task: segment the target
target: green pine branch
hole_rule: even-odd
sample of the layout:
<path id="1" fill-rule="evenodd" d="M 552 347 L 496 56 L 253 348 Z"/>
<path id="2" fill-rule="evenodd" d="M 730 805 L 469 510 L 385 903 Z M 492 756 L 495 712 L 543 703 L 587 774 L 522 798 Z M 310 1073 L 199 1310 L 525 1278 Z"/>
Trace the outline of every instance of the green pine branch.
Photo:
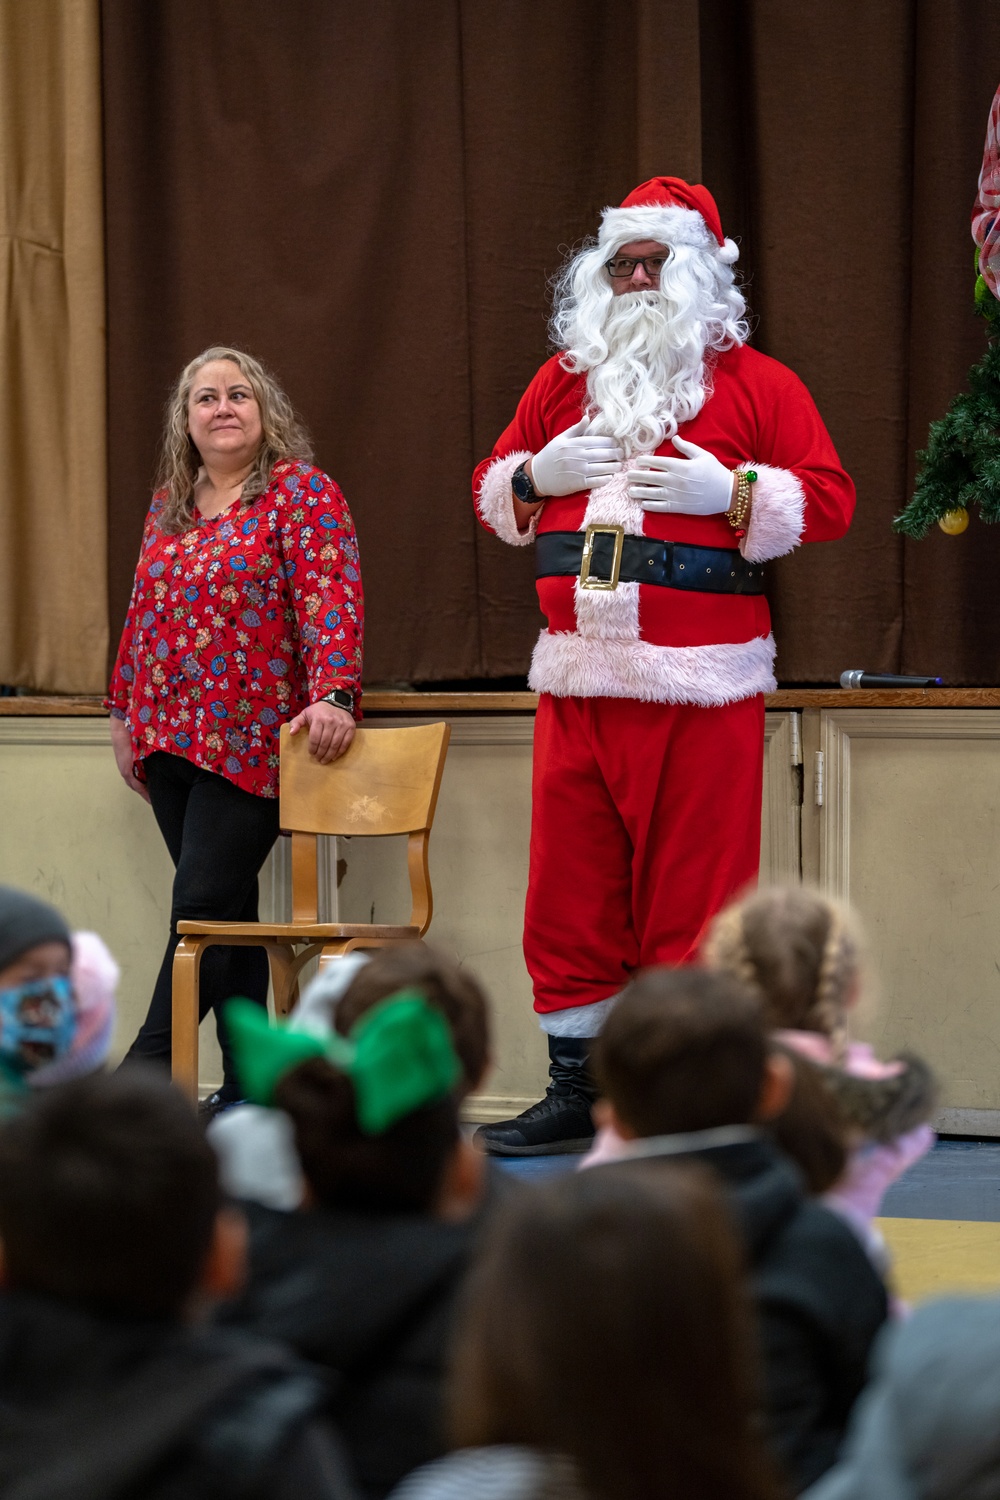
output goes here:
<path id="1" fill-rule="evenodd" d="M 982 359 L 969 372 L 970 389 L 955 399 L 945 416 L 930 425 L 928 447 L 917 455 L 919 466 L 913 498 L 892 524 L 895 531 L 919 539 L 948 512 L 977 503 L 982 520 L 989 523 L 1000 521 L 1000 341 L 991 343 Z"/>

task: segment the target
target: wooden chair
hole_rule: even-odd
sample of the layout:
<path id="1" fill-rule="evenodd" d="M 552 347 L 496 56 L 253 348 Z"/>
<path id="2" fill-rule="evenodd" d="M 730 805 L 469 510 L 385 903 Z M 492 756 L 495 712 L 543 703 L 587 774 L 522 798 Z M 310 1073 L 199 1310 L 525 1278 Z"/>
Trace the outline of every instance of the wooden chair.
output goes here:
<path id="1" fill-rule="evenodd" d="M 428 862 L 428 845 L 451 729 L 443 723 L 424 726 L 357 731 L 350 749 L 336 762 L 322 767 L 309 753 L 306 732 L 293 737 L 282 727 L 280 744 L 280 820 L 282 829 L 291 833 L 292 919 L 289 923 L 207 922 L 181 921 L 172 977 L 172 1070 L 175 1081 L 195 1098 L 198 1081 L 199 974 L 201 955 L 210 945 L 261 945 L 268 954 L 276 1013 L 285 1016 L 293 1004 L 301 967 L 315 955 L 336 956 L 357 948 L 374 948 L 417 939 L 427 931 L 433 914 Z M 321 923 L 318 919 L 317 838 L 319 834 L 361 837 L 407 834 L 412 910 L 408 925 Z"/>

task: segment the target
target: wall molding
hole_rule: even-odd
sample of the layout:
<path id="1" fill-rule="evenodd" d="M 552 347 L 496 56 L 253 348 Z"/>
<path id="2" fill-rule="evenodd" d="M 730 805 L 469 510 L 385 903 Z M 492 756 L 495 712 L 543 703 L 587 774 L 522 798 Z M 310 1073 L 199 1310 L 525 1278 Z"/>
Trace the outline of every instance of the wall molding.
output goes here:
<path id="1" fill-rule="evenodd" d="M 820 715 L 820 748 L 824 758 L 824 797 L 820 815 L 820 877 L 822 889 L 841 899 L 850 900 L 851 741 L 862 739 L 925 740 L 1000 739 L 1000 709 L 906 709 L 878 708 L 866 709 L 823 710 Z"/>
<path id="2" fill-rule="evenodd" d="M 540 1095 L 529 1097 L 480 1094 L 469 1096 L 462 1105 L 461 1118 L 465 1123 L 487 1124 L 515 1117 L 537 1102 Z"/>
<path id="3" fill-rule="evenodd" d="M 531 745 L 533 741 L 534 717 L 526 715 L 466 717 L 430 714 L 418 717 L 380 718 L 365 723 L 365 728 L 378 729 L 447 722 L 452 726 L 452 745 Z M 0 716 L 0 745 L 103 745 L 110 749 L 110 735 L 107 718 Z"/>
<path id="4" fill-rule="evenodd" d="M 108 718 L 13 717 L 0 717 L 0 745 L 27 746 L 103 746 L 112 756 Z"/>
<path id="5" fill-rule="evenodd" d="M 933 1122 L 934 1128 L 941 1134 L 964 1135 L 979 1137 L 1000 1137 L 1000 1110 L 957 1107 L 947 1107 L 939 1111 Z"/>
<path id="6" fill-rule="evenodd" d="M 770 867 L 765 876 L 775 882 L 801 881 L 801 810 L 796 767 L 801 764 L 801 739 L 799 715 L 793 712 L 768 711 L 765 715 L 764 746 Z"/>

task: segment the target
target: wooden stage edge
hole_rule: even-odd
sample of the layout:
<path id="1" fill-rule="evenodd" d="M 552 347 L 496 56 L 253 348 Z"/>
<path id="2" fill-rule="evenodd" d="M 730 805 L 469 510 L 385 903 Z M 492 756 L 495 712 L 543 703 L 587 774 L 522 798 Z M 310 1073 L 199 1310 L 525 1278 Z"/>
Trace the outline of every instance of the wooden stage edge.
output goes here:
<path id="1" fill-rule="evenodd" d="M 833 687 L 816 689 L 785 688 L 765 696 L 766 708 L 773 710 L 905 708 L 1000 708 L 1000 687 L 875 690 L 848 690 Z M 365 716 L 413 714 L 423 716 L 430 714 L 532 714 L 537 706 L 537 695 L 529 692 L 432 692 L 381 691 L 376 689 L 363 694 L 362 707 Z M 0 716 L 107 717 L 101 698 L 94 696 L 0 696 Z"/>

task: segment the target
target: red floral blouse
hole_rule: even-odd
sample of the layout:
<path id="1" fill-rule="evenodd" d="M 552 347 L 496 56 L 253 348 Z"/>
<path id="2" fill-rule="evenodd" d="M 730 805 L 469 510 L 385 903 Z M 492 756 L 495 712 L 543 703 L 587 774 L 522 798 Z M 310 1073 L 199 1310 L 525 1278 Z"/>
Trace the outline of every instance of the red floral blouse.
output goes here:
<path id="1" fill-rule="evenodd" d="M 154 495 L 145 526 L 133 591 L 106 703 L 112 714 L 126 720 L 131 731 L 136 776 L 143 780 L 142 760 L 157 749 L 181 756 L 258 796 L 277 797 L 280 725 L 337 687 L 352 692 L 359 717 L 363 624 L 363 597 L 354 524 L 340 489 L 325 473 L 305 463 L 283 460 L 275 465 L 268 488 L 244 510 L 238 501 L 212 520 L 201 517 L 183 534 L 164 534 L 157 523 L 165 494 Z"/>

